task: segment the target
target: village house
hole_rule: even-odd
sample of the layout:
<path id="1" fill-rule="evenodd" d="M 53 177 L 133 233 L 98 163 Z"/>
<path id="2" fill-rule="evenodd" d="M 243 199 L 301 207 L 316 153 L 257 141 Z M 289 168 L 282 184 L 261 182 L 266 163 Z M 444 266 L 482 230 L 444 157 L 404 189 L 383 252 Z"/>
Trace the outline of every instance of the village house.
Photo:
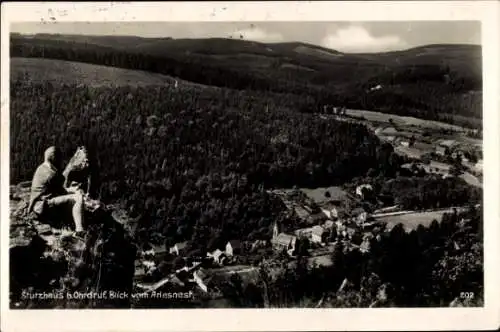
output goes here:
<path id="1" fill-rule="evenodd" d="M 308 205 L 304 205 L 302 206 L 304 210 L 308 212 L 310 214 L 314 213 L 313 212 L 313 209 Z"/>
<path id="2" fill-rule="evenodd" d="M 396 138 L 396 136 L 385 136 L 383 139 L 388 142 L 393 143 L 391 142 L 395 142 Z"/>
<path id="3" fill-rule="evenodd" d="M 204 292 L 208 292 L 208 286 L 210 279 L 207 273 L 202 269 L 198 269 L 193 272 L 193 280 Z"/>
<path id="4" fill-rule="evenodd" d="M 362 224 L 366 222 L 368 218 L 368 213 L 364 208 L 360 207 L 359 207 L 352 210 L 351 213 L 355 219 L 355 222 L 358 224 Z"/>
<path id="5" fill-rule="evenodd" d="M 225 252 L 228 257 L 232 257 L 232 256 L 241 254 L 242 249 L 242 245 L 241 241 L 237 240 L 230 240 L 226 245 Z"/>
<path id="6" fill-rule="evenodd" d="M 164 244 L 160 245 L 153 245 L 151 250 L 152 250 L 154 256 L 161 255 L 165 254 L 167 251 L 166 245 Z"/>
<path id="7" fill-rule="evenodd" d="M 303 237 L 308 239 L 313 243 L 322 243 L 322 236 L 325 231 L 321 226 L 317 225 L 312 227 L 308 228 L 299 229 L 295 231 L 295 235 L 298 237 Z"/>
<path id="8" fill-rule="evenodd" d="M 441 140 L 436 147 L 436 154 L 444 156 L 445 155 L 451 152 L 458 144 L 455 140 Z"/>
<path id="9" fill-rule="evenodd" d="M 215 251 L 207 253 L 207 257 L 212 258 L 214 263 L 218 265 L 223 265 L 227 258 L 225 253 L 219 249 L 216 249 Z"/>
<path id="10" fill-rule="evenodd" d="M 273 229 L 273 236 L 271 241 L 273 248 L 273 250 L 278 251 L 286 250 L 289 255 L 292 255 L 295 250 L 296 243 L 297 239 L 297 237 L 293 235 L 283 233 L 279 233 L 277 224 L 275 222 Z"/>
<path id="11" fill-rule="evenodd" d="M 323 207 L 321 209 L 324 215 L 329 219 L 335 220 L 337 219 L 344 218 L 346 213 L 345 208 L 331 204 L 330 205 L 326 205 Z"/>
<path id="12" fill-rule="evenodd" d="M 322 237 L 325 232 L 325 231 L 322 226 L 317 225 L 312 227 L 311 236 L 310 240 L 314 243 L 322 243 L 323 241 Z"/>
<path id="13" fill-rule="evenodd" d="M 442 146 L 436 146 L 435 153 L 441 156 L 445 156 L 446 154 L 447 148 Z"/>
<path id="14" fill-rule="evenodd" d="M 335 224 L 334 221 L 330 220 L 326 220 L 322 227 L 326 230 L 332 229 L 333 228 Z"/>
<path id="15" fill-rule="evenodd" d="M 360 245 L 360 251 L 365 253 L 370 251 L 370 241 L 375 237 L 371 234 L 365 234 L 363 241 Z"/>
<path id="16" fill-rule="evenodd" d="M 173 276 L 169 281 L 169 283 L 177 286 L 184 287 L 185 285 L 186 284 L 177 277 L 178 276 Z"/>
<path id="17" fill-rule="evenodd" d="M 302 207 L 300 206 L 295 206 L 294 210 L 296 215 L 300 218 L 302 219 L 306 219 L 310 214 L 309 212 Z"/>
<path id="18" fill-rule="evenodd" d="M 146 275 L 146 271 L 145 267 L 141 265 L 135 268 L 134 277 L 137 278 L 141 278 L 145 276 Z"/>
<path id="19" fill-rule="evenodd" d="M 363 184 L 356 187 L 356 195 L 364 199 L 366 191 L 373 191 L 373 187 L 369 184 Z"/>
<path id="20" fill-rule="evenodd" d="M 405 147 L 410 147 L 410 145 L 411 145 L 409 141 L 405 140 L 401 140 L 403 141 L 400 141 L 400 144 Z"/>
<path id="21" fill-rule="evenodd" d="M 314 224 L 319 224 L 323 222 L 326 218 L 325 214 L 324 213 L 320 211 L 320 212 L 315 214 L 309 215 L 307 219 L 306 219 L 309 223 Z"/>
<path id="22" fill-rule="evenodd" d="M 144 270 L 147 275 L 149 275 L 153 273 L 156 269 L 156 265 L 154 261 L 146 260 L 142 262 L 143 267 L 144 265 Z"/>
<path id="23" fill-rule="evenodd" d="M 186 249 L 187 245 L 187 241 L 184 242 L 178 243 L 177 243 L 172 247 L 169 249 L 169 253 L 172 254 L 174 254 L 178 256 Z"/>
<path id="24" fill-rule="evenodd" d="M 476 172 L 477 171 L 482 172 L 483 168 L 483 159 L 479 159 L 475 165 Z"/>

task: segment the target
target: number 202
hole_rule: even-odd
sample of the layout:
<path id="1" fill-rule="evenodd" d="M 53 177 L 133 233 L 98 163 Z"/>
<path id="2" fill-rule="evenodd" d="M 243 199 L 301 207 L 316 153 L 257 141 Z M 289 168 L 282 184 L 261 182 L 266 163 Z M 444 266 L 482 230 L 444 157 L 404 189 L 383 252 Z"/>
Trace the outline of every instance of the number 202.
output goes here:
<path id="1" fill-rule="evenodd" d="M 472 292 L 461 292 L 460 294 L 460 298 L 463 298 L 470 299 L 474 298 L 474 293 Z"/>

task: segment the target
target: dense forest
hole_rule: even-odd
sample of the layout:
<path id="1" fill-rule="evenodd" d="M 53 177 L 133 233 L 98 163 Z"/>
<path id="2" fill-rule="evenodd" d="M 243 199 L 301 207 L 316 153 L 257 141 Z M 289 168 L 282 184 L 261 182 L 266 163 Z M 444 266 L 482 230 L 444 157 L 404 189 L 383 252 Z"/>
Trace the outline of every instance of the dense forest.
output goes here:
<path id="1" fill-rule="evenodd" d="M 42 159 L 44 149 L 53 144 L 61 146 L 67 161 L 78 145 L 87 145 L 98 173 L 99 189 L 93 194 L 106 202 L 121 201 L 133 218 L 139 217 L 143 234 L 161 241 L 174 241 L 191 240 L 196 250 L 210 246 L 210 241 L 226 240 L 230 238 L 267 237 L 270 231 L 270 224 L 284 208 L 264 191 L 274 187 L 308 186 L 312 187 L 339 184 L 366 173 L 367 169 L 384 167 L 387 156 L 380 151 L 378 139 L 364 126 L 348 122 L 325 121 L 314 115 L 293 111 L 294 104 L 299 104 L 301 98 L 288 95 L 240 91 L 166 87 L 144 88 L 99 88 L 68 86 L 37 85 L 22 81 L 12 82 L 11 97 L 11 183 L 30 179 L 35 169 Z"/>
<path id="2" fill-rule="evenodd" d="M 11 35 L 10 56 L 23 57 L 39 57 L 75 61 L 161 73 L 198 83 L 241 90 L 269 91 L 294 94 L 314 98 L 306 107 L 300 109 L 304 112 L 318 112 L 325 103 L 344 105 L 348 108 L 374 110 L 401 115 L 414 116 L 426 119 L 439 120 L 474 128 L 481 124 L 477 120 L 482 118 L 482 82 L 476 59 L 476 49 L 468 50 L 471 63 L 466 65 L 452 57 L 455 51 L 462 55 L 463 50 L 446 49 L 432 56 L 414 56 L 411 49 L 407 55 L 382 55 L 378 58 L 374 56 L 344 55 L 333 62 L 296 53 L 276 53 L 285 46 L 272 45 L 276 50 L 262 60 L 270 65 L 264 68 L 238 65 L 243 56 L 233 49 L 231 54 L 220 59 L 210 53 L 210 49 L 220 43 L 229 48 L 242 47 L 241 53 L 250 52 L 233 41 L 215 40 L 183 42 L 170 41 L 167 48 L 148 49 L 110 46 L 41 37 L 29 38 Z M 192 54 L 200 42 L 204 45 L 200 53 Z M 381 90 L 369 91 L 375 85 L 381 85 Z M 310 69 L 298 71 L 291 68 L 302 67 Z M 185 50 L 175 48 L 180 43 Z"/>
<path id="3" fill-rule="evenodd" d="M 373 209 L 386 206 L 397 205 L 406 210 L 415 210 L 436 209 L 453 206 L 460 206 L 470 204 L 479 204 L 483 199 L 482 188 L 473 187 L 468 184 L 462 179 L 458 177 L 448 177 L 443 179 L 441 175 L 435 174 L 429 174 L 422 170 L 420 174 L 415 174 L 398 171 L 396 175 L 392 175 L 388 176 L 381 173 L 377 174 L 375 170 L 369 170 L 366 176 L 354 179 L 345 185 L 346 189 L 353 193 L 357 185 L 366 184 L 370 184 L 373 189 L 373 194 L 368 197 L 364 202 Z"/>

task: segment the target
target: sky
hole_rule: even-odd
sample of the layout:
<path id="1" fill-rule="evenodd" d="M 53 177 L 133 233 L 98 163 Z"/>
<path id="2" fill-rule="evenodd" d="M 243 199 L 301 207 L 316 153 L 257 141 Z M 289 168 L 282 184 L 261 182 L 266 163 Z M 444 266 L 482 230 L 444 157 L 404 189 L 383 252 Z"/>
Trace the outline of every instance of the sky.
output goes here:
<path id="1" fill-rule="evenodd" d="M 407 49 L 413 47 L 430 44 L 481 44 L 481 26 L 479 21 L 387 21 L 385 22 L 141 22 L 97 22 L 15 23 L 11 25 L 11 32 L 15 32 L 28 34 L 39 33 L 80 34 L 95 35 L 132 35 L 144 37 L 201 38 L 221 37 L 226 38 L 230 37 L 263 42 L 290 42 L 295 41 L 309 43 L 344 52 L 378 52 Z"/>

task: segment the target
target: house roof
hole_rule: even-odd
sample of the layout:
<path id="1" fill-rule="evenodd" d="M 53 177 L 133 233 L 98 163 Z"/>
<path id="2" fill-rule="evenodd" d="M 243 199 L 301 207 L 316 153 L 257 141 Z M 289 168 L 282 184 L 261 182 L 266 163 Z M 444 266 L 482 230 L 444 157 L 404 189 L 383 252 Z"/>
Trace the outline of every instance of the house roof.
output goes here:
<path id="1" fill-rule="evenodd" d="M 224 253 L 219 249 L 217 249 L 211 253 L 212 256 L 216 258 L 217 258 L 222 254 Z"/>
<path id="2" fill-rule="evenodd" d="M 334 223 L 332 220 L 329 220 L 325 221 L 325 222 L 323 226 L 327 228 L 333 227 Z"/>
<path id="3" fill-rule="evenodd" d="M 180 249 L 184 249 L 187 245 L 187 241 L 183 241 L 185 242 L 176 243 L 175 245 L 180 251 Z"/>
<path id="4" fill-rule="evenodd" d="M 154 253 L 162 253 L 167 251 L 167 249 L 165 245 L 164 244 L 162 245 L 153 245 L 152 248 L 154 251 Z M 146 251 L 148 251 L 147 249 Z"/>
<path id="5" fill-rule="evenodd" d="M 448 147 L 452 147 L 458 143 L 454 140 L 443 140 L 439 142 L 440 147 L 441 146 Z"/>
<path id="6" fill-rule="evenodd" d="M 145 268 L 142 266 L 138 267 L 136 267 L 135 270 L 134 276 L 144 276 L 146 273 Z"/>
<path id="7" fill-rule="evenodd" d="M 296 236 L 291 235 L 283 233 L 280 233 L 274 240 L 275 244 L 276 243 L 287 245 L 296 240 Z"/>
<path id="8" fill-rule="evenodd" d="M 298 217 L 302 218 L 306 218 L 309 214 L 303 207 L 296 206 L 294 210 Z"/>
<path id="9" fill-rule="evenodd" d="M 322 227 L 318 225 L 314 226 L 313 225 L 312 230 L 311 228 L 313 234 L 321 236 L 324 232 L 324 231 L 323 227 Z"/>
<path id="10" fill-rule="evenodd" d="M 207 274 L 204 270 L 200 269 L 195 271 L 194 270 L 194 274 L 202 280 L 206 279 L 207 275 Z"/>

